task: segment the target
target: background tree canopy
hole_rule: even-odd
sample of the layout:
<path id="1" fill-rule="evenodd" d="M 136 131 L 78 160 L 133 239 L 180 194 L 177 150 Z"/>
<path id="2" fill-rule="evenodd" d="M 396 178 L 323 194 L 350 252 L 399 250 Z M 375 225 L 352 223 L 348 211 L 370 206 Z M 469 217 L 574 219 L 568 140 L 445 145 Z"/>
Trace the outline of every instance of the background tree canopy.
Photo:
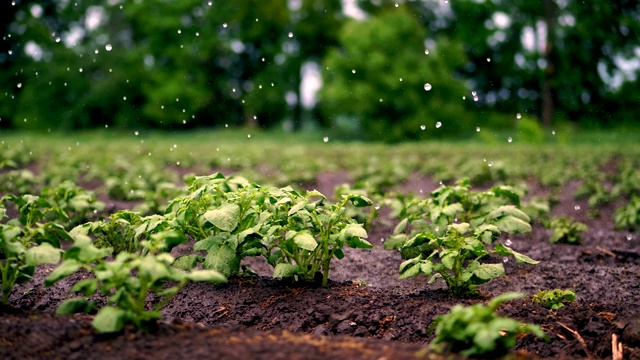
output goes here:
<path id="1" fill-rule="evenodd" d="M 330 127 L 333 131 L 360 135 L 364 138 L 393 141 L 441 136 L 466 136 L 478 126 L 516 127 L 515 113 L 524 113 L 548 127 L 568 122 L 584 126 L 638 125 L 635 109 L 640 105 L 640 90 L 636 83 L 640 64 L 640 5 L 635 1 L 594 0 L 588 7 L 576 0 L 456 1 L 443 2 L 427 1 L 255 0 L 216 1 L 182 0 L 155 2 L 127 0 L 92 1 L 14 0 L 0 3 L 0 127 L 59 131 L 107 126 L 126 129 L 153 128 L 175 129 L 216 126 L 286 127 L 297 130 L 307 127 Z M 309 95 L 308 79 L 324 81 L 314 101 L 302 103 Z"/>

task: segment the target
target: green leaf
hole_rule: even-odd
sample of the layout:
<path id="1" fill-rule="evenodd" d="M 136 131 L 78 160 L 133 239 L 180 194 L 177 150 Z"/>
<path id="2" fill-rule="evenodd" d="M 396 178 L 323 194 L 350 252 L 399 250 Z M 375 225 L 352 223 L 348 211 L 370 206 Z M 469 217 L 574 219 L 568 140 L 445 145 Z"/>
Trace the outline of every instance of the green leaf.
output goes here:
<path id="1" fill-rule="evenodd" d="M 201 282 L 207 282 L 217 284 L 226 283 L 227 279 L 224 275 L 217 271 L 213 270 L 197 270 L 190 272 L 187 276 L 187 278 L 192 281 Z"/>
<path id="2" fill-rule="evenodd" d="M 540 262 L 532 259 L 525 255 L 517 252 L 510 248 L 500 243 L 497 243 L 494 248 L 494 252 L 502 256 L 513 256 L 518 263 L 537 264 Z"/>
<path id="3" fill-rule="evenodd" d="M 237 226 L 239 221 L 240 207 L 239 205 L 230 203 L 226 203 L 228 204 L 223 204 L 220 208 L 207 211 L 203 216 L 209 222 L 221 230 L 230 232 L 234 230 Z"/>
<path id="4" fill-rule="evenodd" d="M 224 244 L 215 250 L 209 251 L 202 265 L 204 269 L 211 270 L 215 270 L 227 277 L 229 277 L 235 274 L 239 271 L 240 261 L 235 251 L 227 245 Z"/>
<path id="5" fill-rule="evenodd" d="M 307 201 L 305 200 L 295 204 L 289 211 L 288 214 L 290 216 L 296 213 L 302 209 L 307 205 Z"/>
<path id="6" fill-rule="evenodd" d="M 394 229 L 393 234 L 394 235 L 400 234 L 404 232 L 407 226 L 408 222 L 408 218 L 405 218 L 398 223 Z"/>
<path id="7" fill-rule="evenodd" d="M 201 257 L 197 255 L 183 255 L 178 257 L 177 257 L 172 266 L 179 269 L 186 270 L 190 270 L 194 268 L 197 264 L 198 260 Z"/>
<path id="8" fill-rule="evenodd" d="M 89 301 L 82 298 L 72 298 L 64 301 L 59 305 L 56 311 L 56 314 L 63 315 L 71 315 L 77 313 L 88 313 L 95 309 L 95 305 L 93 301 Z"/>
<path id="9" fill-rule="evenodd" d="M 86 279 L 80 281 L 73 286 L 70 291 L 74 293 L 78 292 L 83 293 L 83 296 L 89 296 L 93 295 L 96 291 L 98 286 L 98 280 L 96 279 Z"/>
<path id="10" fill-rule="evenodd" d="M 112 333 L 121 331 L 124 327 L 126 320 L 127 320 L 126 311 L 115 307 L 108 306 L 99 310 L 98 314 L 94 318 L 92 322 L 92 326 L 100 333 Z"/>
<path id="11" fill-rule="evenodd" d="M 373 204 L 372 200 L 371 200 L 365 196 L 361 195 L 354 194 L 351 194 L 347 195 L 342 195 L 343 199 L 347 199 L 348 200 L 356 207 L 363 207 L 370 206 Z"/>
<path id="12" fill-rule="evenodd" d="M 315 250 L 318 245 L 315 239 L 312 235 L 307 232 L 298 232 L 293 239 L 294 243 L 300 248 L 306 250 L 311 251 Z"/>
<path id="13" fill-rule="evenodd" d="M 298 272 L 299 267 L 297 265 L 293 265 L 288 263 L 280 263 L 275 266 L 273 274 L 273 278 L 289 278 L 295 276 Z"/>
<path id="14" fill-rule="evenodd" d="M 72 274 L 81 268 L 82 268 L 83 264 L 73 259 L 69 259 L 64 261 L 45 278 L 45 285 L 50 286 L 54 284 L 60 280 Z"/>
<path id="15" fill-rule="evenodd" d="M 497 296 L 492 299 L 488 304 L 487 306 L 493 311 L 503 303 L 507 301 L 509 301 L 526 297 L 526 294 L 522 293 L 513 292 L 509 292 Z"/>
<path id="16" fill-rule="evenodd" d="M 56 264 L 60 262 L 62 250 L 54 247 L 48 243 L 42 243 L 41 245 L 35 246 L 26 250 L 25 258 L 26 256 L 26 263 L 31 266 L 35 266 L 43 264 Z"/>
<path id="17" fill-rule="evenodd" d="M 493 221 L 493 222 L 500 230 L 509 233 L 513 234 L 531 232 L 531 227 L 529 223 L 522 220 L 513 216 L 506 216 Z"/>
<path id="18" fill-rule="evenodd" d="M 402 248 L 407 240 L 407 236 L 403 234 L 397 234 L 391 236 L 384 241 L 384 249 L 389 250 L 393 250 Z"/>
<path id="19" fill-rule="evenodd" d="M 503 276 L 505 272 L 503 264 L 499 263 L 497 264 L 481 264 L 473 271 L 473 275 L 485 282 L 498 277 Z"/>
<path id="20" fill-rule="evenodd" d="M 400 264 L 399 271 L 400 275 L 400 279 L 403 279 L 415 276 L 419 274 L 421 270 L 422 255 L 418 256 L 418 257 L 411 259 L 405 261 Z"/>

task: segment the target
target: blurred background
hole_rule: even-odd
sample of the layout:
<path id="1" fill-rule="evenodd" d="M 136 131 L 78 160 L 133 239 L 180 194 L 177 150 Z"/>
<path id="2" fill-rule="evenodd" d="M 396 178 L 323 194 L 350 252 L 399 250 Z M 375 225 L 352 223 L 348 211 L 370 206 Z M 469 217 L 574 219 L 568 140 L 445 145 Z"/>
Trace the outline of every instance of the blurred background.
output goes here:
<path id="1" fill-rule="evenodd" d="M 640 3 L 636 0 L 512 0 L 365 1 L 357 0 L 106 0 L 1 0 L 0 5 L 0 129 L 28 129 L 54 132 L 97 128 L 124 129 L 180 129 L 240 127 L 308 131 L 322 130 L 334 138 L 394 141 L 434 138 L 464 138 L 493 129 L 515 129 L 532 141 L 558 129 L 638 129 L 640 101 Z"/>

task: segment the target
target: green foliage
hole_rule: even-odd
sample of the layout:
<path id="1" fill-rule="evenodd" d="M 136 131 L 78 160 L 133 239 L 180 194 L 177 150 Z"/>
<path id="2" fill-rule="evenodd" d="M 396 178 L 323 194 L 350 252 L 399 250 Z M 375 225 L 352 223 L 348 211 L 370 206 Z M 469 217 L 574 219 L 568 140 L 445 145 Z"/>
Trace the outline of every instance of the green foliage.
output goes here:
<path id="1" fill-rule="evenodd" d="M 324 59 L 323 87 L 320 92 L 320 103 L 326 115 L 334 118 L 334 125 L 338 125 L 338 117 L 343 116 L 358 123 L 358 133 L 365 134 L 366 138 L 390 141 L 460 135 L 471 131 L 470 123 L 473 116 L 465 111 L 461 98 L 466 92 L 463 82 L 453 77 L 454 68 L 465 63 L 460 44 L 439 38 L 434 47 L 429 49 L 431 55 L 426 55 L 424 46 L 425 30 L 412 15 L 402 9 L 397 9 L 363 21 L 351 21 L 344 26 L 339 37 L 340 49 L 332 49 Z M 426 82 L 433 88 L 425 92 Z M 441 127 L 435 125 L 439 122 Z"/>
<path id="2" fill-rule="evenodd" d="M 625 229 L 631 231 L 637 231 L 640 227 L 640 196 L 633 196 L 629 203 L 618 208 L 616 210 L 613 215 L 613 219 L 617 229 Z"/>
<path id="3" fill-rule="evenodd" d="M 524 297 L 524 294 L 516 293 L 506 293 L 492 299 L 487 305 L 477 304 L 465 307 L 459 304 L 454 306 L 448 314 L 438 316 L 435 321 L 436 325 L 436 336 L 429 347 L 439 352 L 451 351 L 466 356 L 481 356 L 485 358 L 494 358 L 506 355 L 511 348 L 516 345 L 516 341 L 520 335 L 529 333 L 546 340 L 546 335 L 539 326 L 530 324 L 523 324 L 515 320 L 498 316 L 495 311 L 501 304 L 507 301 Z"/>
<path id="4" fill-rule="evenodd" d="M 520 119 L 516 120 L 516 127 L 517 135 L 516 139 L 528 143 L 532 143 L 537 144 L 541 143 L 544 139 L 544 132 L 538 120 L 530 116 L 524 115 Z"/>
<path id="5" fill-rule="evenodd" d="M 539 303 L 545 307 L 553 310 L 557 310 L 559 308 L 564 306 L 568 302 L 573 302 L 576 297 L 575 291 L 571 290 L 553 289 L 555 290 L 541 290 L 531 298 L 532 302 Z"/>
<path id="6" fill-rule="evenodd" d="M 44 281 L 49 286 L 81 269 L 91 272 L 94 277 L 77 282 L 71 289 L 71 293 L 82 293 L 83 297 L 68 299 L 59 305 L 58 313 L 63 314 L 92 310 L 95 306 L 84 298 L 99 292 L 108 296 L 108 303 L 114 304 L 100 309 L 92 322 L 93 327 L 100 333 L 120 332 L 126 324 L 131 324 L 137 329 L 150 330 L 155 321 L 161 317 L 160 309 L 190 281 L 204 281 L 214 283 L 226 283 L 226 278 L 221 274 L 213 270 L 195 270 L 188 273 L 171 266 L 175 259 L 168 253 L 154 254 L 154 244 L 146 242 L 141 244 L 151 250 L 145 255 L 138 255 L 125 252 L 118 253 L 111 261 L 107 257 L 111 252 L 110 248 L 99 249 L 93 245 L 90 238 L 81 234 L 75 234 L 75 244 L 64 253 L 64 261 Z M 147 297 L 153 293 L 159 300 L 150 311 L 146 309 Z"/>
<path id="7" fill-rule="evenodd" d="M 502 232 L 511 233 L 530 232 L 529 217 L 514 205 L 504 205 L 508 203 L 520 204 L 520 195 L 514 188 L 506 186 L 495 187 L 485 192 L 471 192 L 468 178 L 459 181 L 453 186 L 442 186 L 432 192 L 430 198 L 413 200 L 406 204 L 401 213 L 402 220 L 395 229 L 393 234 L 385 243 L 385 249 L 399 249 L 405 258 L 410 258 L 401 264 L 399 270 L 401 279 L 422 274 L 431 276 L 430 283 L 442 278 L 453 295 L 460 296 L 477 293 L 476 287 L 504 274 L 504 264 L 483 263 L 479 260 L 492 254 L 503 256 L 513 256 L 517 262 L 536 264 L 539 263 L 499 242 L 491 250 L 486 246 L 494 243 Z M 410 224 L 411 232 L 406 235 L 405 230 Z"/>
<path id="8" fill-rule="evenodd" d="M 548 242 L 554 243 L 558 243 L 579 244 L 581 241 L 581 236 L 578 234 L 588 230 L 588 227 L 584 224 L 576 221 L 566 216 L 559 216 L 550 220 L 549 227 L 554 230 Z"/>

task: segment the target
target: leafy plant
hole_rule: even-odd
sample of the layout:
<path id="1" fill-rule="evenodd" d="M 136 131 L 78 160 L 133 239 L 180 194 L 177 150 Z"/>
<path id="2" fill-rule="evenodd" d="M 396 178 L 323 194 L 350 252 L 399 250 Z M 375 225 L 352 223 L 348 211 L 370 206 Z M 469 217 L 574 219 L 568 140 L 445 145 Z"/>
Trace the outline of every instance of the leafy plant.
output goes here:
<path id="1" fill-rule="evenodd" d="M 558 243 L 579 244 L 581 241 L 581 237 L 579 233 L 587 231 L 588 227 L 584 224 L 576 221 L 566 216 L 562 216 L 551 219 L 549 227 L 553 229 L 553 233 L 549 240 L 552 243 Z"/>
<path id="2" fill-rule="evenodd" d="M 576 297 L 575 291 L 571 290 L 553 289 L 555 290 L 541 290 L 531 298 L 532 302 L 540 303 L 542 305 L 547 308 L 554 310 L 564 306 L 566 302 L 573 302 Z"/>
<path id="3" fill-rule="evenodd" d="M 504 275 L 504 266 L 500 263 L 481 263 L 480 260 L 493 254 L 501 256 L 513 256 L 517 262 L 537 264 L 538 262 L 500 243 L 496 244 L 492 249 L 486 247 L 495 242 L 502 232 L 513 233 L 530 231 L 529 217 L 513 205 L 501 205 L 508 201 L 519 205 L 519 194 L 511 187 L 495 187 L 489 192 L 471 192 L 468 179 L 463 179 L 454 186 L 442 186 L 431 193 L 431 198 L 414 200 L 406 205 L 403 211 L 404 219 L 395 227 L 394 234 L 385 243 L 385 249 L 399 249 L 405 258 L 410 258 L 399 265 L 400 279 L 423 274 L 430 277 L 430 283 L 442 278 L 453 295 L 459 296 L 477 293 L 476 286 L 487 282 L 494 278 Z M 410 225 L 411 230 L 408 236 L 404 231 Z"/>
<path id="4" fill-rule="evenodd" d="M 154 322 L 161 317 L 160 311 L 181 288 L 191 281 L 205 281 L 213 283 L 223 283 L 227 279 L 215 270 L 195 270 L 188 273 L 171 266 L 174 261 L 173 257 L 166 253 L 155 254 L 153 244 L 145 241 L 141 244 L 149 249 L 146 255 L 139 255 L 121 251 L 113 260 L 106 259 L 112 249 L 95 247 L 88 236 L 75 232 L 75 245 L 64 253 L 64 261 L 45 280 L 46 285 L 51 285 L 81 269 L 89 272 L 95 277 L 79 281 L 71 288 L 71 292 L 83 293 L 83 297 L 69 299 L 60 304 L 57 312 L 61 314 L 69 314 L 77 312 L 85 312 L 95 307 L 92 303 L 84 298 L 99 292 L 108 296 L 108 303 L 114 305 L 101 308 L 92 321 L 93 327 L 100 333 L 120 332 L 126 324 L 132 324 L 135 328 L 148 331 Z M 146 303 L 151 293 L 160 299 L 151 310 L 147 310 Z M 172 284 L 166 287 L 167 282 Z"/>
<path id="5" fill-rule="evenodd" d="M 613 215 L 614 222 L 617 229 L 625 229 L 631 231 L 637 231 L 640 227 L 640 196 L 633 196 L 628 204 L 617 208 Z"/>
<path id="6" fill-rule="evenodd" d="M 429 346 L 438 352 L 453 351 L 465 356 L 479 356 L 491 358 L 505 355 L 516 343 L 517 338 L 523 334 L 530 333 L 546 340 L 546 335 L 538 325 L 524 324 L 512 319 L 498 316 L 495 311 L 501 304 L 507 301 L 524 297 L 524 294 L 516 293 L 505 293 L 494 298 L 487 305 L 477 304 L 469 306 L 455 305 L 448 314 L 438 316 L 435 321 L 436 326 L 435 331 L 436 336 Z"/>
<path id="7" fill-rule="evenodd" d="M 322 194 L 316 191 L 310 191 L 303 195 L 288 187 L 277 190 L 273 190 L 274 200 L 278 199 L 273 205 L 273 213 L 268 223 L 268 227 L 265 238 L 267 260 L 274 268 L 274 277 L 297 277 L 303 280 L 311 280 L 315 278 L 317 273 L 322 272 L 322 285 L 327 285 L 330 268 L 330 262 L 334 256 L 341 260 L 344 256 L 343 248 L 345 244 L 353 248 L 373 248 L 371 244 L 365 240 L 368 236 L 362 225 L 349 218 L 346 212 L 348 202 L 356 207 L 372 206 L 372 201 L 361 195 L 350 194 L 342 196 L 342 200 L 334 204 L 324 204 L 328 201 Z"/>

